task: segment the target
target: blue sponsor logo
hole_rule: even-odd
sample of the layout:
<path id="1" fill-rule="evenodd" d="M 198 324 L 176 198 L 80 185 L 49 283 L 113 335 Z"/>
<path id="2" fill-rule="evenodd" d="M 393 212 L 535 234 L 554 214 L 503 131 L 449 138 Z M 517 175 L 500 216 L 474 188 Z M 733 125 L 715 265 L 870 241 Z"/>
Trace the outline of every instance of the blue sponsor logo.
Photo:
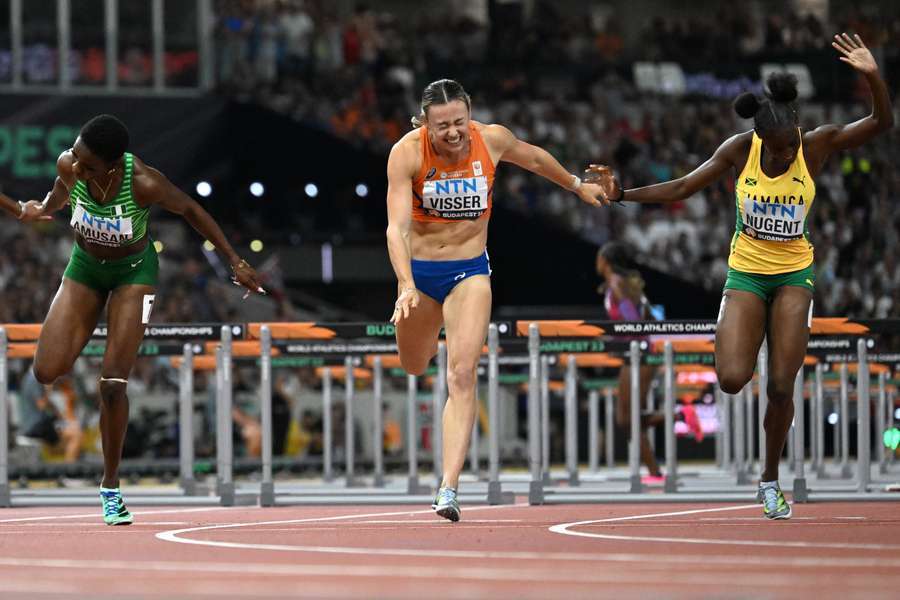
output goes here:
<path id="1" fill-rule="evenodd" d="M 478 178 L 467 178 L 465 179 L 453 179 L 439 182 L 435 182 L 435 193 L 440 194 L 447 194 L 474 193 L 478 191 L 477 184 Z"/>
<path id="2" fill-rule="evenodd" d="M 115 221 L 89 215 L 86 211 L 82 215 L 82 223 L 88 227 L 95 228 L 100 231 L 106 230 L 107 231 L 114 231 L 121 232 L 122 223 L 119 219 Z"/>
<path id="3" fill-rule="evenodd" d="M 755 214 L 759 214 L 794 219 L 796 218 L 796 205 L 771 204 L 761 203 L 753 201 L 752 206 L 752 212 Z"/>

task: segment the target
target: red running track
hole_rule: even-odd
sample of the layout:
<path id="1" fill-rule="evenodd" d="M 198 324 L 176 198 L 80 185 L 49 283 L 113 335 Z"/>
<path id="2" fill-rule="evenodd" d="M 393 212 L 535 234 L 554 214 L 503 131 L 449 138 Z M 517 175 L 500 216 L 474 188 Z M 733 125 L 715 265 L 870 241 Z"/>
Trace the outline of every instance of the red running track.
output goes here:
<path id="1" fill-rule="evenodd" d="M 0 510 L 0 597 L 29 599 L 90 597 L 131 598 L 431 598 L 539 599 L 552 598 L 777 598 L 897 598 L 900 587 L 900 512 L 896 503 L 801 504 L 790 521 L 766 522 L 759 505 L 607 505 L 463 507 L 463 520 L 456 525 L 410 507 L 143 508 L 134 511 L 136 523 L 128 527 L 105 527 L 97 511 L 80 508 L 31 508 Z"/>

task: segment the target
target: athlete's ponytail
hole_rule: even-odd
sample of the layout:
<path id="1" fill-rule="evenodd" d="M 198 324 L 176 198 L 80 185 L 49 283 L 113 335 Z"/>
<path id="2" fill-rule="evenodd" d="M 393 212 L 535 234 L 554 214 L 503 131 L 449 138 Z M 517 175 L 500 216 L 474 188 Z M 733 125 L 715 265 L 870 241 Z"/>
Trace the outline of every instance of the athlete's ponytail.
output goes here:
<path id="1" fill-rule="evenodd" d="M 465 103 L 467 109 L 471 110 L 471 100 L 461 84 L 454 80 L 448 79 L 442 79 L 433 82 L 426 86 L 423 92 L 420 107 L 420 113 L 411 118 L 412 125 L 417 128 L 422 126 L 426 122 L 428 109 L 433 105 L 448 104 L 453 101 L 459 100 Z"/>
<path id="2" fill-rule="evenodd" d="M 738 96 L 733 103 L 735 111 L 741 118 L 748 119 L 753 118 L 755 128 L 760 135 L 765 132 L 788 127 L 797 127 L 799 120 L 794 102 L 798 95 L 796 75 L 785 72 L 773 72 L 767 78 L 766 82 L 768 90 L 764 99 L 759 98 L 751 92 L 746 92 Z"/>

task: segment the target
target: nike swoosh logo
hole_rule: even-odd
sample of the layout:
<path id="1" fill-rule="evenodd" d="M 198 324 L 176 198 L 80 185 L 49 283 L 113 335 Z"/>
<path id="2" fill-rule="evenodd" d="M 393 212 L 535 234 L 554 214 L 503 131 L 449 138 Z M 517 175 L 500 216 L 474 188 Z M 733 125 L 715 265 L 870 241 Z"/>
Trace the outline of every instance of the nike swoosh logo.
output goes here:
<path id="1" fill-rule="evenodd" d="M 135 263 L 131 263 L 131 267 L 134 268 L 139 265 L 143 262 L 143 258 Z"/>
<path id="2" fill-rule="evenodd" d="M 466 277 L 466 272 L 463 272 L 454 277 L 454 280 L 457 281 L 461 280 Z"/>

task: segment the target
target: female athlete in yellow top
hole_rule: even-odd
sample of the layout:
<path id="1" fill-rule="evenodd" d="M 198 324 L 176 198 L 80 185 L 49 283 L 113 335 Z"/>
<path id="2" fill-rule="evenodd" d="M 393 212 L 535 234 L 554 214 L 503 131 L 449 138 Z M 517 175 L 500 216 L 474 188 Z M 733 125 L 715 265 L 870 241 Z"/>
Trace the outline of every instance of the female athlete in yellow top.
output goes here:
<path id="1" fill-rule="evenodd" d="M 430 83 L 423 92 L 420 115 L 412 120 L 416 127 L 395 144 L 388 159 L 388 216 L 387 243 L 391 262 L 398 280 L 398 295 L 391 321 L 395 323 L 399 353 L 405 371 L 421 375 L 436 352 L 440 328 L 445 326 L 448 354 L 448 400 L 443 416 L 443 480 L 433 506 L 439 515 L 456 522 L 460 517 L 456 491 L 475 416 L 476 367 L 483 347 L 491 311 L 490 270 L 486 250 L 488 222 L 492 204 L 494 172 L 498 161 L 510 162 L 535 173 L 578 195 L 581 200 L 595 206 L 606 200 L 600 185 L 583 183 L 580 178 L 569 173 L 547 151 L 517 139 L 508 129 L 500 125 L 487 125 L 471 120 L 469 96 L 458 82 L 445 79 Z"/>
<path id="2" fill-rule="evenodd" d="M 806 221 L 815 196 L 815 177 L 831 153 L 858 146 L 892 127 L 894 122 L 888 91 L 872 55 L 857 35 L 852 38 L 846 34 L 836 35 L 832 45 L 841 54 L 840 59 L 864 75 L 871 91 L 873 107 L 871 115 L 847 125 L 826 124 L 811 131 L 801 132 L 794 102 L 797 96 L 796 77 L 785 73 L 772 74 L 767 80 L 769 92 L 763 100 L 748 92 L 735 99 L 735 110 L 741 117 L 754 119 L 754 129 L 728 138 L 704 164 L 678 180 L 624 191 L 606 166 L 591 165 L 589 179 L 600 182 L 612 200 L 660 203 L 684 200 L 731 170 L 738 175 L 735 186 L 737 221 L 729 258 L 729 268 L 718 319 L 716 338 L 716 371 L 723 392 L 737 394 L 751 379 L 761 343 L 766 337 L 769 355 L 768 405 L 764 421 L 766 436 L 766 461 L 758 492 L 767 519 L 788 519 L 792 513 L 778 485 L 778 466 L 794 411 L 792 400 L 794 378 L 804 362 L 811 321 L 814 278 L 813 253 Z"/>

